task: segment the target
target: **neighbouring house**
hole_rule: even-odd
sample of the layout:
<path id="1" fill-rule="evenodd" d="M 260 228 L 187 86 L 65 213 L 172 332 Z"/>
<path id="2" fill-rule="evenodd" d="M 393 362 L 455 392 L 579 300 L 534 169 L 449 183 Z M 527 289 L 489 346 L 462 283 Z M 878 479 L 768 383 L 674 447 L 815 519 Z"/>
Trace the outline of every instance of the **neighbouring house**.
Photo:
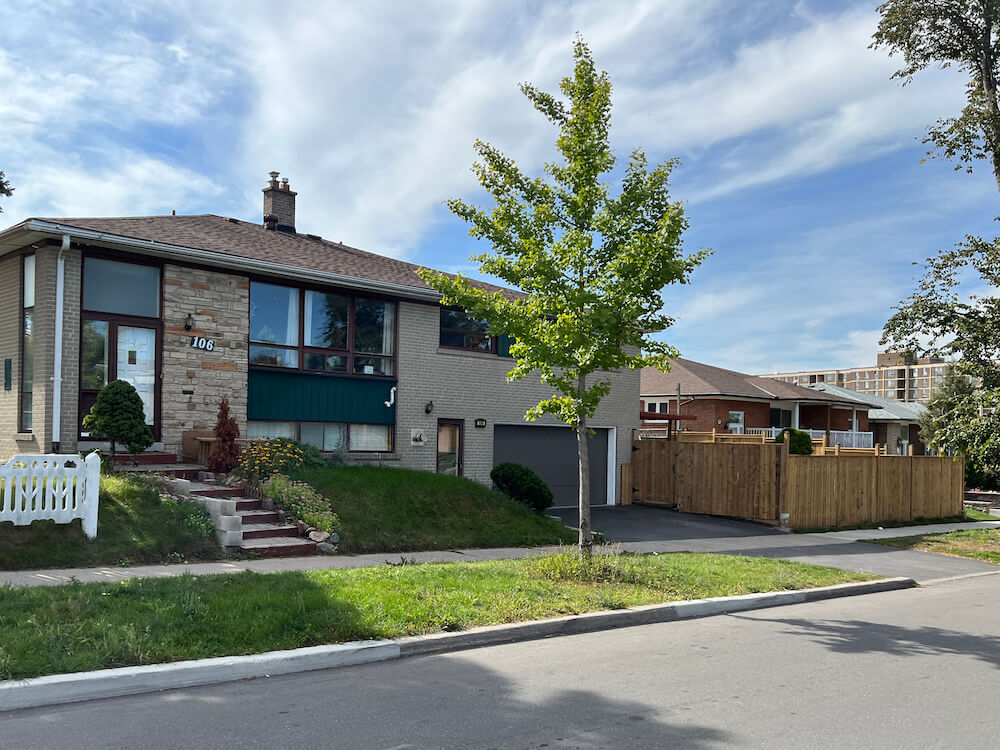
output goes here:
<path id="1" fill-rule="evenodd" d="M 681 430 L 766 434 L 773 436 L 787 427 L 810 431 L 815 438 L 826 434 L 829 444 L 856 447 L 871 447 L 874 443 L 868 424 L 869 405 L 853 397 L 827 393 L 679 358 L 672 361 L 669 373 L 646 367 L 641 371 L 640 390 L 640 412 L 678 414 L 678 395 L 681 415 L 695 415 L 696 420 L 680 422 Z M 641 419 L 641 427 L 652 428 L 660 426 L 659 419 Z"/>
<path id="2" fill-rule="evenodd" d="M 919 420 L 928 409 L 925 405 L 915 402 L 903 402 L 870 394 L 864 394 L 828 383 L 815 383 L 807 387 L 814 390 L 855 399 L 869 403 L 868 420 L 876 444 L 887 446 L 887 452 L 891 454 L 906 455 L 912 445 L 914 455 L 925 455 L 925 446 L 919 435 Z"/>
<path id="3" fill-rule="evenodd" d="M 551 418 L 525 424 L 525 410 L 552 393 L 537 381 L 505 382 L 511 366 L 504 337 L 490 337 L 481 321 L 440 305 L 440 297 L 415 274 L 417 266 L 297 231 L 295 191 L 275 171 L 263 192 L 263 224 L 212 215 L 27 219 L 0 232 L 0 356 L 4 369 L 4 387 L 0 394 L 0 457 L 18 453 L 80 451 L 107 445 L 83 429 L 81 422 L 108 381 L 125 379 L 137 389 L 156 440 L 154 451 L 183 454 L 186 438 L 213 429 L 219 400 L 226 396 L 244 437 L 290 437 L 345 456 L 349 460 L 461 475 L 486 484 L 495 464 L 509 460 L 534 468 L 551 486 L 559 504 L 575 504 L 578 479 L 575 433 Z M 612 390 L 592 419 L 591 484 L 594 504 L 616 503 L 620 466 L 629 462 L 639 372 L 611 372 Z M 505 294 L 519 293 L 480 283 Z"/>

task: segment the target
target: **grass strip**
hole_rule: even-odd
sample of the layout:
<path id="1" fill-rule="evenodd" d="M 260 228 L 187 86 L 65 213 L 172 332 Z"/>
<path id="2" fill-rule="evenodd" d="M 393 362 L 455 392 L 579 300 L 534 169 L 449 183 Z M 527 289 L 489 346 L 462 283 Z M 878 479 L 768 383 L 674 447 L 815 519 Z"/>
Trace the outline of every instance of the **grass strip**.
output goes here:
<path id="1" fill-rule="evenodd" d="M 78 519 L 69 524 L 57 524 L 51 521 L 35 521 L 26 527 L 0 522 L 0 570 L 83 567 L 108 564 L 125 566 L 171 562 L 216 560 L 225 555 L 217 543 L 207 513 L 194 503 L 162 503 L 155 480 L 119 475 L 103 475 L 100 481 L 98 535 L 95 540 L 86 539 Z"/>
<path id="2" fill-rule="evenodd" d="M 844 526 L 835 526 L 804 528 L 799 528 L 792 530 L 796 533 L 817 533 L 864 529 L 890 528 L 951 523 L 961 523 L 977 521 L 995 521 L 1000 519 L 996 516 L 969 508 L 965 508 L 962 515 L 931 518 L 921 517 L 907 520 L 891 519 L 879 521 L 870 521 Z"/>
<path id="3" fill-rule="evenodd" d="M 577 532 L 562 525 L 559 521 L 535 512 L 499 492 L 467 479 L 412 470 L 357 466 L 315 468 L 297 473 L 295 478 L 309 483 L 329 500 L 342 525 L 340 550 L 347 553 L 396 552 L 486 547 L 535 546 L 576 542 Z"/>
<path id="4" fill-rule="evenodd" d="M 253 573 L 162 579 L 134 579 L 118 582 L 0 590 L 0 679 L 22 679 L 41 675 L 269 651 L 356 640 L 388 638 L 516 622 L 653 603 L 814 587 L 872 579 L 876 576 L 771 559 L 692 553 L 597 556 L 584 568 L 573 551 L 524 559 L 468 563 L 387 565 L 383 567 L 260 574 Z"/>
<path id="5" fill-rule="evenodd" d="M 892 547 L 930 552 L 947 555 L 970 558 L 1000 564 L 1000 529 L 970 529 L 938 534 L 930 534 L 868 541 Z"/>

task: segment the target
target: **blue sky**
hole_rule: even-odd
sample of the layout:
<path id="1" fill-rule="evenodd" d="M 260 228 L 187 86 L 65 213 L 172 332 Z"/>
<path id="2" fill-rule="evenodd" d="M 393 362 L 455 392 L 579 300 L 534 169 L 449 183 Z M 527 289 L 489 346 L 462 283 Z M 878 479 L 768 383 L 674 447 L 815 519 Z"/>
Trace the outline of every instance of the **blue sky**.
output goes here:
<path id="1" fill-rule="evenodd" d="M 471 0 L 347 3 L 188 2 L 103 4 L 14 2 L 0 8 L 0 163 L 17 192 L 4 202 L 3 225 L 29 217 L 215 213 L 259 221 L 266 173 L 278 169 L 298 192 L 298 229 L 422 264 L 474 274 L 467 228 L 441 205 L 449 196 L 483 199 L 469 170 L 476 137 L 495 143 L 532 173 L 552 154 L 553 129 L 518 92 L 516 83 L 527 80 L 552 91 L 570 69 L 573 32 L 581 31 L 614 84 L 613 140 L 621 158 L 640 145 L 654 162 L 678 156 L 673 194 L 686 203 L 691 225 L 685 245 L 715 250 L 688 285 L 664 290 L 665 308 L 678 322 L 662 336 L 692 359 L 750 372 L 873 365 L 880 331 L 894 304 L 912 289 L 916 262 L 972 233 L 990 233 L 997 195 L 988 169 L 970 176 L 939 160 L 921 164 L 925 125 L 960 110 L 964 85 L 958 71 L 927 70 L 905 88 L 890 78 L 898 62 L 867 48 L 877 21 L 873 2 L 764 0 L 493 2 Z"/>

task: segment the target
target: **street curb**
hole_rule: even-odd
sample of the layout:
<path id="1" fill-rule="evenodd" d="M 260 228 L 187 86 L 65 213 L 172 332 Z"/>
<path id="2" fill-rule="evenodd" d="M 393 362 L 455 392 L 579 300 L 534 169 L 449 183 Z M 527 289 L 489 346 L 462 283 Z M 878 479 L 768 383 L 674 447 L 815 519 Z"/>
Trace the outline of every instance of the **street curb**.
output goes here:
<path id="1" fill-rule="evenodd" d="M 642 606 L 621 610 L 597 612 L 532 622 L 485 627 L 461 632 L 416 636 L 398 640 L 365 641 L 270 652 L 253 655 L 215 658 L 47 676 L 25 680 L 0 682 L 0 712 L 174 689 L 348 666 L 412 656 L 463 650 L 479 647 L 694 618 L 917 587 L 917 582 L 909 578 L 890 578 L 875 581 L 843 584 L 811 589 L 763 593 Z"/>
<path id="2" fill-rule="evenodd" d="M 799 590 L 772 592 L 639 606 L 621 610 L 596 612 L 532 622 L 483 627 L 456 633 L 443 633 L 415 636 L 399 640 L 400 656 L 405 657 L 446 652 L 567 635 L 573 635 L 611 629 L 705 617 L 736 612 L 911 588 L 918 585 L 914 579 L 901 577 Z"/>
<path id="3" fill-rule="evenodd" d="M 400 650 L 397 642 L 384 640 L 356 642 L 269 652 L 254 655 L 213 658 L 143 666 L 108 669 L 77 673 L 53 675 L 25 680 L 0 682 L 0 712 L 157 691 L 339 667 L 399 658 Z"/>

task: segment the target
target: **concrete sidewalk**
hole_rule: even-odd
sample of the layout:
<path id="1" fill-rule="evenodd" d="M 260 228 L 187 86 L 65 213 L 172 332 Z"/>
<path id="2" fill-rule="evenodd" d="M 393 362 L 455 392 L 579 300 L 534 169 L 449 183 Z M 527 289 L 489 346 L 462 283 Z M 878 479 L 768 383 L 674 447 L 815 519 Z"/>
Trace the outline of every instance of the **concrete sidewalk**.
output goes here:
<path id="1" fill-rule="evenodd" d="M 843 531 L 812 534 L 785 534 L 766 527 L 719 519 L 718 534 L 713 534 L 713 523 L 699 516 L 696 521 L 701 533 L 700 537 L 681 533 L 680 538 L 618 543 L 623 551 L 642 553 L 663 553 L 685 551 L 743 555 L 784 559 L 895 577 L 909 577 L 922 583 L 945 578 L 1000 572 L 1000 566 L 974 560 L 855 542 L 864 539 L 899 537 L 971 528 L 998 528 L 1000 521 L 904 527 L 896 529 Z M 184 575 L 232 574 L 247 571 L 262 573 L 378 566 L 404 558 L 421 562 L 464 562 L 493 559 L 514 559 L 554 551 L 557 547 L 470 549 L 465 550 L 298 557 L 169 565 L 88 568 L 0 572 L 0 584 L 18 587 L 56 585 L 72 582 L 104 582 L 140 578 L 154 578 Z"/>

